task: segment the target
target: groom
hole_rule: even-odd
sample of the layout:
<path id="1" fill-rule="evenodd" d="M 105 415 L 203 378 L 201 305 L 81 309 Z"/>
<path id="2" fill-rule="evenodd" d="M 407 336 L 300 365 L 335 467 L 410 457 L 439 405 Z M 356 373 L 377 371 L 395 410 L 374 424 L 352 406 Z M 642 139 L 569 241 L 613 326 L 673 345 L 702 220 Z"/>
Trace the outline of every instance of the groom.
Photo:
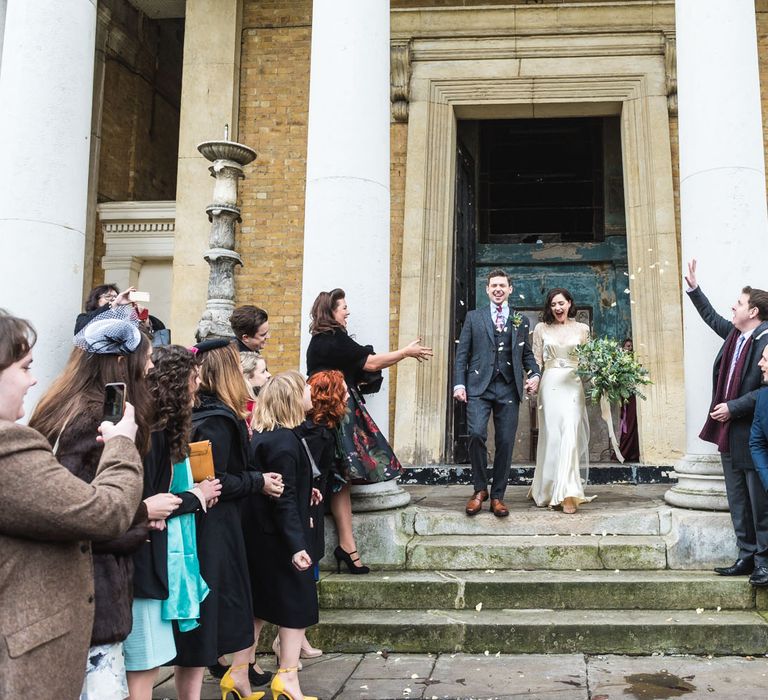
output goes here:
<path id="1" fill-rule="evenodd" d="M 511 310 L 507 302 L 512 289 L 511 281 L 505 270 L 495 269 L 488 274 L 486 292 L 491 304 L 468 312 L 462 330 L 456 355 L 454 397 L 458 401 L 467 402 L 467 416 L 469 436 L 469 451 L 473 474 L 474 492 L 466 506 L 467 515 L 475 515 L 481 510 L 483 502 L 489 498 L 486 441 L 489 416 L 493 412 L 495 432 L 495 454 L 491 492 L 491 511 L 498 517 L 505 517 L 510 514 L 503 501 L 508 479 L 520 404 L 524 390 L 534 394 L 538 387 L 540 372 L 529 343 L 529 322 L 526 317 Z M 528 379 L 523 383 L 522 370 L 528 372 Z"/>

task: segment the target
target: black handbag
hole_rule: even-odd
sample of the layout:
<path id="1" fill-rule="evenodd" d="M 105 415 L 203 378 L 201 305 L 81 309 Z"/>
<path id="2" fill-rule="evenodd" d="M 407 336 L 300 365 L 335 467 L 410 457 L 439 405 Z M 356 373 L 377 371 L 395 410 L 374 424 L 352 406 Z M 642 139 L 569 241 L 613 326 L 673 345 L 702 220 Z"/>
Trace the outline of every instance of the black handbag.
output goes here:
<path id="1" fill-rule="evenodd" d="M 358 391 L 362 394 L 375 394 L 380 390 L 383 382 L 383 375 L 381 370 L 371 371 L 362 370 L 358 373 L 357 384 Z M 370 354 L 375 354 L 371 345 L 368 345 L 364 347 L 370 351 Z"/>

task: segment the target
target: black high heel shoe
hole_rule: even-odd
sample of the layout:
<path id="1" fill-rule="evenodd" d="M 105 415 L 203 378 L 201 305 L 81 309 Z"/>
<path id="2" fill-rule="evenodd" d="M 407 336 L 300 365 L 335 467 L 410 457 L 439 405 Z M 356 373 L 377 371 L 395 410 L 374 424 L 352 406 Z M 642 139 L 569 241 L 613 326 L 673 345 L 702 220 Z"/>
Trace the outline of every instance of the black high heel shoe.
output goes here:
<path id="1" fill-rule="evenodd" d="M 267 670 L 259 674 L 249 663 L 248 670 L 249 680 L 252 685 L 257 686 L 265 685 L 271 681 L 273 674 Z M 229 667 L 221 664 L 217 662 L 214 666 L 208 666 L 208 670 L 213 677 L 221 680 L 229 668 Z"/>
<path id="2" fill-rule="evenodd" d="M 337 562 L 337 573 L 340 573 L 342 560 L 346 564 L 349 573 L 357 575 L 362 574 L 368 574 L 370 570 L 368 566 L 356 566 L 355 563 L 360 560 L 359 556 L 353 558 L 352 555 L 357 553 L 357 549 L 350 553 L 346 552 L 341 546 L 337 546 L 334 551 L 334 556 Z"/>

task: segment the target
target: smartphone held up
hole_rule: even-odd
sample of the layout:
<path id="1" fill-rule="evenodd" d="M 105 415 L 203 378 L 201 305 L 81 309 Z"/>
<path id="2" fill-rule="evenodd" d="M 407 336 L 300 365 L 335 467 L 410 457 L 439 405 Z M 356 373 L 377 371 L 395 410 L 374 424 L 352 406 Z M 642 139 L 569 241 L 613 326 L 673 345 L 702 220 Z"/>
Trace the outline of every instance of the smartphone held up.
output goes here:
<path id="1" fill-rule="evenodd" d="M 111 383 L 105 385 L 103 416 L 104 421 L 115 423 L 119 422 L 123 417 L 125 409 L 126 397 L 126 384 L 121 382 Z"/>

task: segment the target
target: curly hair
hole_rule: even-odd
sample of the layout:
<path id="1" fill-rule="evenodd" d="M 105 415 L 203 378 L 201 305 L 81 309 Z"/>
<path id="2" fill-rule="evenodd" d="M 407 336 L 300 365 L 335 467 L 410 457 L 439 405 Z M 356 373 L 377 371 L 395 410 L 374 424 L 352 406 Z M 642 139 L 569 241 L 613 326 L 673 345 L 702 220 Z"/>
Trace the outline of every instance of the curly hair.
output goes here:
<path id="1" fill-rule="evenodd" d="M 309 416 L 314 423 L 331 428 L 337 427 L 346 413 L 347 405 L 345 398 L 347 392 L 342 372 L 335 370 L 324 370 L 314 374 L 307 380 L 311 388 L 312 408 L 309 412 Z"/>
<path id="2" fill-rule="evenodd" d="M 188 445 L 192 426 L 192 396 L 189 389 L 190 378 L 197 369 L 197 362 L 193 353 L 180 345 L 156 346 L 152 357 L 154 366 L 147 375 L 149 387 L 154 403 L 156 421 L 154 429 L 166 431 L 170 446 L 170 455 L 173 463 L 181 462 L 189 455 Z"/>

